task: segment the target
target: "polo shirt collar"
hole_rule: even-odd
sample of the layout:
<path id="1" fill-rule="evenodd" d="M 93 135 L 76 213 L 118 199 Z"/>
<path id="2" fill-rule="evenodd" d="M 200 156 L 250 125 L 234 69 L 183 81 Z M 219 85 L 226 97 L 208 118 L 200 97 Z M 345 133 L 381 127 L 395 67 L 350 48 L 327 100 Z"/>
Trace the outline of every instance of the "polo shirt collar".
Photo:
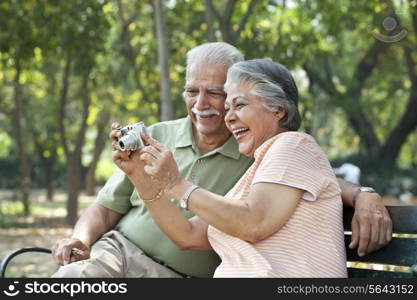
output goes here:
<path id="1" fill-rule="evenodd" d="M 194 149 L 194 142 L 192 128 L 192 124 L 191 120 L 189 116 L 187 116 L 185 122 L 181 123 L 176 134 L 176 138 L 175 147 L 178 148 L 187 147 L 192 145 Z"/>
<path id="2" fill-rule="evenodd" d="M 238 144 L 235 138 L 231 135 L 225 144 L 215 150 L 213 150 L 225 156 L 238 160 L 242 154 L 240 153 L 238 148 Z"/>
<path id="3" fill-rule="evenodd" d="M 196 147 L 193 135 L 192 122 L 189 116 L 187 116 L 185 121 L 180 126 L 177 132 L 176 137 L 175 147 L 178 148 L 188 147 L 191 146 L 196 151 Z M 203 155 L 203 156 L 209 156 L 217 152 L 225 156 L 235 159 L 239 159 L 241 154 L 238 150 L 238 144 L 234 137 L 231 135 L 224 145 L 218 148 Z"/>

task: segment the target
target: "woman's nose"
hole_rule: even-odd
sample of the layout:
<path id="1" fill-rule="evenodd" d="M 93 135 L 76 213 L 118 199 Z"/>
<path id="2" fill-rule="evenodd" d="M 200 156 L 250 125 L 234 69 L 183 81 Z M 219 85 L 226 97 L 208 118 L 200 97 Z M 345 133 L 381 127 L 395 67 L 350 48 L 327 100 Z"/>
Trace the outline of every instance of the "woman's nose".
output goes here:
<path id="1" fill-rule="evenodd" d="M 229 109 L 225 115 L 225 119 L 224 117 L 226 123 L 229 123 L 235 120 L 236 118 L 235 114 L 233 110 Z"/>

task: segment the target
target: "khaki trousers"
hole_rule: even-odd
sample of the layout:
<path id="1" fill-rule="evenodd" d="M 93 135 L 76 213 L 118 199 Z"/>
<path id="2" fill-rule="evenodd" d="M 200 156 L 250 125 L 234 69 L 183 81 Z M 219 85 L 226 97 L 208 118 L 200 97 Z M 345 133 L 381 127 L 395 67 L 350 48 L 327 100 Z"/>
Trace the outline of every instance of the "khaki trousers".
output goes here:
<path id="1" fill-rule="evenodd" d="M 181 278 L 181 275 L 166 267 L 156 262 L 149 257 L 139 248 L 128 240 L 118 231 L 112 230 L 101 237 L 92 247 L 89 259 L 68 264 L 59 268 L 58 271 L 51 277 L 60 278 L 104 278 L 125 277 L 148 278 L 158 277 L 159 278 Z"/>

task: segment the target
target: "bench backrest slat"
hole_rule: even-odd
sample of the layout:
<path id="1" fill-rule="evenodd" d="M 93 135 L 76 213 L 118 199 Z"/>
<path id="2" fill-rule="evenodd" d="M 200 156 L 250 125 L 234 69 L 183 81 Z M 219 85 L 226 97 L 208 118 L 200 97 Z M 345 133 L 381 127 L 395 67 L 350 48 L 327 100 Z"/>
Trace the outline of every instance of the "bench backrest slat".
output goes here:
<path id="1" fill-rule="evenodd" d="M 393 238 L 389 244 L 385 247 L 375 252 L 369 254 L 363 257 L 359 257 L 357 254 L 357 249 L 349 249 L 348 246 L 351 240 L 351 236 L 346 234 L 345 238 L 345 242 L 347 253 L 347 261 L 365 262 L 409 266 L 417 263 L 417 238 Z"/>
<path id="2" fill-rule="evenodd" d="M 404 233 L 417 234 L 417 206 L 386 206 L 388 210 L 392 220 L 393 224 L 393 233 Z M 345 207 L 343 215 L 344 215 L 344 226 L 345 230 L 351 230 L 351 222 L 353 215 L 353 209 Z"/>
<path id="3" fill-rule="evenodd" d="M 398 272 L 383 271 L 377 270 L 364 269 L 352 268 L 348 268 L 348 277 L 351 278 L 415 278 L 412 273 Z"/>
<path id="4" fill-rule="evenodd" d="M 349 277 L 353 277 L 396 278 L 410 278 L 417 277 L 417 237 L 396 237 L 385 247 L 377 251 L 361 257 L 357 256 L 357 249 L 349 249 L 348 246 L 351 240 L 351 236 L 346 234 L 345 237 L 345 242 L 347 254 L 347 260 L 351 262 L 360 262 L 385 264 L 411 267 L 411 272 L 394 272 L 364 269 L 354 267 L 348 268 L 348 273 Z M 393 233 L 413 234 L 417 234 L 417 206 L 386 206 L 389 212 L 393 223 Z M 351 231 L 351 222 L 353 215 L 353 208 L 344 208 L 344 227 L 346 231 Z"/>

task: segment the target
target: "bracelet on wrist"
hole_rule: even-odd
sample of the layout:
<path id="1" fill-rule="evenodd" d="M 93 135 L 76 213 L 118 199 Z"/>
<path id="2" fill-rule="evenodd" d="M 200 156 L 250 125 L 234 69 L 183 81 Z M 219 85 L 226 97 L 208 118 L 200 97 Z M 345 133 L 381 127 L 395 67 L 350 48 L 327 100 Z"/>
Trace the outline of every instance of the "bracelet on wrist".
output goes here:
<path id="1" fill-rule="evenodd" d="M 161 198 L 163 193 L 163 192 L 162 188 L 153 198 L 149 199 L 145 199 L 141 197 L 140 197 L 142 200 L 143 201 L 146 203 L 150 203 L 155 201 Z"/>
<path id="2" fill-rule="evenodd" d="M 186 210 L 188 210 L 188 201 L 190 196 L 192 192 L 199 188 L 199 186 L 192 184 L 193 185 L 189 186 L 182 197 L 179 202 L 180 206 L 181 207 Z"/>

